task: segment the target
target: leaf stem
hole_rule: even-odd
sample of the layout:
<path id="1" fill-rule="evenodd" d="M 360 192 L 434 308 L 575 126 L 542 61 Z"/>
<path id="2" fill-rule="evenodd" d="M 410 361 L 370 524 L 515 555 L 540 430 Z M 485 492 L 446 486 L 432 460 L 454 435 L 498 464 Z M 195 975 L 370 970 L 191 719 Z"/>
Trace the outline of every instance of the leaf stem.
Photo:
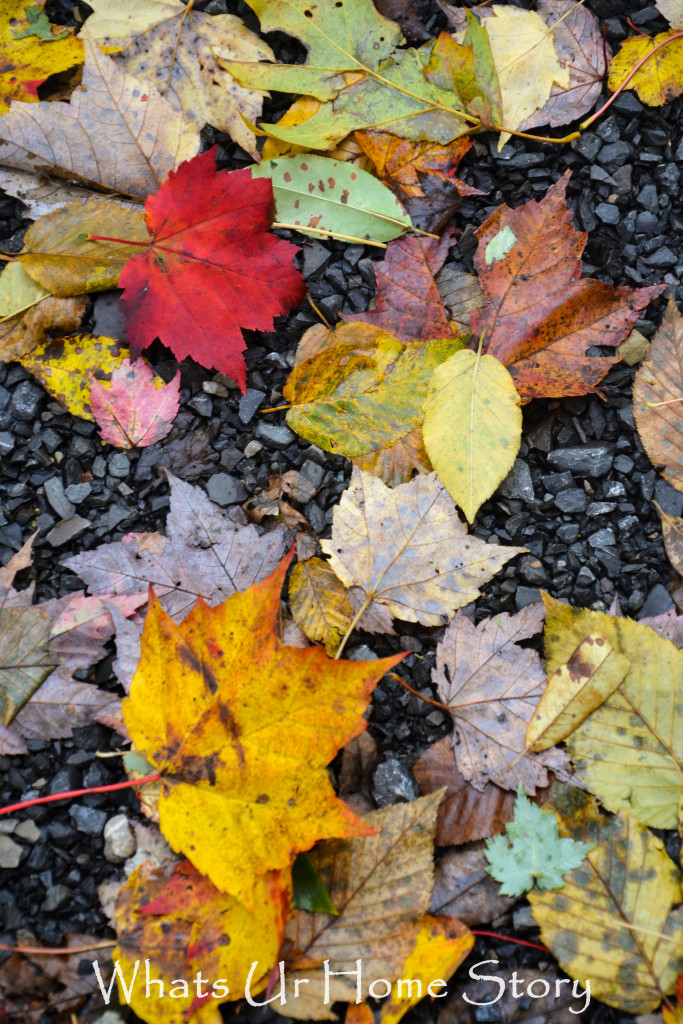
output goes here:
<path id="1" fill-rule="evenodd" d="M 268 408 L 259 410 L 259 414 L 273 413 L 291 408 L 290 404 L 284 404 L 277 407 Z"/>
<path id="2" fill-rule="evenodd" d="M 679 31 L 663 40 L 659 43 L 638 61 L 620 84 L 616 90 L 603 106 L 589 118 L 580 124 L 581 130 L 584 130 L 598 119 L 611 105 L 622 91 L 626 88 L 628 84 L 641 67 L 659 50 L 669 43 L 677 39 L 683 38 L 683 31 Z"/>
<path id="3" fill-rule="evenodd" d="M 88 235 L 88 240 L 99 240 L 141 247 L 147 247 L 150 245 L 150 241 L 143 242 L 130 240 L 117 237 L 105 236 L 101 236 L 92 234 Z"/>
<path id="4" fill-rule="evenodd" d="M 674 399 L 655 403 L 651 402 L 645 402 L 644 405 L 648 408 L 656 408 L 666 406 L 683 402 L 683 397 Z"/>
<path id="5" fill-rule="evenodd" d="M 307 293 L 307 299 L 310 305 L 314 311 L 327 328 L 331 332 L 332 328 L 330 324 L 311 298 L 310 293 Z"/>
<path id="6" fill-rule="evenodd" d="M 156 774 L 141 778 L 108 785 L 64 792 L 20 802 L 0 808 L 0 815 L 9 813 L 37 805 L 96 793 L 109 792 L 157 781 L 161 778 L 161 773 Z"/>
<path id="7" fill-rule="evenodd" d="M 297 231 L 303 233 L 313 233 L 321 236 L 334 238 L 355 243 L 371 245 L 387 249 L 387 244 L 369 239 L 352 236 L 339 233 L 329 230 L 289 223 L 279 222 L 276 221 L 271 224 L 271 228 L 277 228 Z"/>
<path id="8" fill-rule="evenodd" d="M 74 954 L 79 954 L 99 949 L 110 948 L 118 944 L 113 940 L 81 947 L 65 948 L 36 947 L 26 946 L 13 946 L 0 944 L 0 950 L 29 955 L 49 955 L 66 956 Z"/>
<path id="9" fill-rule="evenodd" d="M 374 594 L 369 593 L 354 616 L 334 656 L 334 660 L 338 660 L 342 653 L 351 634 L 363 615 L 374 599 Z"/>
<path id="10" fill-rule="evenodd" d="M 392 672 L 388 673 L 389 677 L 395 680 L 409 692 L 425 702 L 430 704 L 442 710 L 447 711 L 451 710 L 449 706 L 425 696 L 421 694 L 404 681 L 397 673 Z"/>
<path id="11" fill-rule="evenodd" d="M 495 932 L 475 929 L 471 929 L 471 934 L 477 936 L 490 937 L 525 946 L 546 952 L 551 952 L 548 948 L 542 945 L 508 936 Z"/>

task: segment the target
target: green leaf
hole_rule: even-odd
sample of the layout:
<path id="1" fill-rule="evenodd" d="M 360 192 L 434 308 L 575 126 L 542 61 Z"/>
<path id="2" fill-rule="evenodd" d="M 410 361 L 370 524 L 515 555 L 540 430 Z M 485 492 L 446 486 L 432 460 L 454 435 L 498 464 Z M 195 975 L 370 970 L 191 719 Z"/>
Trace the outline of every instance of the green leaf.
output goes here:
<path id="1" fill-rule="evenodd" d="M 492 355 L 479 355 L 468 348 L 456 353 L 436 368 L 432 376 L 424 409 L 423 437 L 429 458 L 441 481 L 471 523 L 482 503 L 489 498 L 511 469 L 520 446 L 522 421 L 520 399 L 508 370 Z"/>
<path id="2" fill-rule="evenodd" d="M 504 258 L 518 240 L 509 225 L 507 225 L 493 237 L 486 247 L 485 252 L 485 262 L 488 267 Z"/>
<path id="3" fill-rule="evenodd" d="M 274 159 L 251 168 L 252 178 L 272 178 L 277 220 L 290 224 L 302 225 L 301 232 L 306 234 L 305 225 L 336 234 L 387 242 L 411 229 L 411 221 L 392 192 L 373 176 L 351 164 L 308 153 Z"/>
<path id="4" fill-rule="evenodd" d="M 65 30 L 53 36 L 52 27 L 44 11 L 38 6 L 31 5 L 25 8 L 25 14 L 28 22 L 28 26 L 13 36 L 14 39 L 20 39 L 34 36 L 44 41 L 52 41 L 62 39 L 69 35 L 69 31 Z"/>
<path id="5" fill-rule="evenodd" d="M 311 859 L 307 853 L 299 853 L 296 858 L 292 867 L 292 882 L 293 888 L 292 903 L 296 908 L 314 913 L 323 913 L 337 915 L 337 911 L 332 903 L 320 876 Z"/>
<path id="6" fill-rule="evenodd" d="M 507 838 L 500 834 L 486 841 L 486 857 L 489 863 L 488 873 L 501 884 L 501 894 L 512 897 L 519 896 L 531 889 L 535 881 L 540 889 L 557 889 L 563 887 L 565 874 L 579 867 L 594 844 L 581 842 L 568 838 L 560 838 L 557 821 L 552 812 L 545 813 L 534 803 L 525 796 L 521 781 L 518 788 L 513 821 L 506 824 Z"/>

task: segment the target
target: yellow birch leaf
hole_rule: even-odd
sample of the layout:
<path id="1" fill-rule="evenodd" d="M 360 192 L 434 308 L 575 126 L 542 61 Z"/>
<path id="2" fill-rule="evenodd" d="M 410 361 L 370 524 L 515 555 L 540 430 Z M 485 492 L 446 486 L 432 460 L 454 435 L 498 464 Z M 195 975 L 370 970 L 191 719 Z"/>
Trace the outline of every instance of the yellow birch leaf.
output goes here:
<path id="1" fill-rule="evenodd" d="M 289 557 L 264 581 L 210 609 L 201 598 L 179 626 L 153 600 L 146 617 L 140 661 L 123 708 L 123 718 L 136 748 L 161 772 L 160 825 L 165 838 L 217 886 L 252 908 L 255 880 L 269 870 L 285 869 L 298 851 L 307 850 L 321 837 L 364 835 L 373 830 L 354 815 L 334 794 L 326 768 L 339 749 L 366 728 L 362 716 L 376 683 L 403 655 L 370 662 L 331 660 L 320 647 L 298 648 L 282 646 L 277 633 L 281 589 Z"/>
<path id="2" fill-rule="evenodd" d="M 565 664 L 559 667 L 548 680 L 546 688 L 528 725 L 525 742 L 527 749 L 535 752 L 547 749 L 562 741 L 614 692 L 624 678 L 630 666 L 630 660 L 616 651 L 601 632 L 597 630 L 582 641 Z"/>
<path id="3" fill-rule="evenodd" d="M 294 619 L 309 639 L 323 643 L 328 654 L 333 656 L 353 617 L 353 610 L 344 586 L 327 563 L 315 557 L 294 566 L 289 583 L 289 602 Z"/>
<path id="4" fill-rule="evenodd" d="M 659 106 L 671 101 L 683 92 L 683 38 L 678 38 L 661 47 L 636 73 L 624 88 L 635 90 L 642 102 L 652 106 Z M 635 65 L 658 44 L 675 34 L 672 30 L 652 37 L 645 35 L 634 36 L 625 40 L 611 62 L 608 79 L 608 87 L 612 92 L 616 91 Z"/>
<path id="5" fill-rule="evenodd" d="M 558 798 L 550 798 L 558 815 L 561 835 L 595 844 L 581 865 L 566 875 L 563 889 L 552 891 L 532 890 L 528 895 L 533 915 L 541 930 L 541 938 L 569 975 L 585 986 L 590 981 L 591 995 L 627 1013 L 647 1013 L 657 1008 L 665 995 L 673 991 L 677 977 L 683 970 L 683 907 L 672 908 L 682 900 L 680 871 L 666 853 L 662 842 L 625 813 L 608 818 L 599 813 L 595 799 L 588 794 L 564 786 Z"/>
<path id="6" fill-rule="evenodd" d="M 518 451 L 521 439 L 522 418 L 520 399 L 508 370 L 494 356 L 478 354 L 468 349 L 457 352 L 435 369 L 430 380 L 428 396 L 424 406 L 423 436 L 429 458 L 440 479 L 453 499 L 462 509 L 469 522 L 473 521 L 481 504 L 490 497 L 511 469 Z"/>
<path id="7" fill-rule="evenodd" d="M 103 380 L 110 380 L 112 371 L 121 365 L 123 360 L 129 357 L 128 349 L 117 340 L 102 336 L 78 335 L 49 343 L 36 345 L 34 349 L 19 359 L 22 365 L 37 377 L 49 393 L 60 402 L 74 415 L 90 420 L 94 419 L 90 405 L 90 373 Z"/>
<path id="8" fill-rule="evenodd" d="M 37 88 L 51 75 L 68 69 L 83 62 L 83 42 L 73 35 L 73 29 L 30 22 L 27 11 L 32 8 L 42 14 L 41 21 L 46 18 L 43 12 L 44 0 L 0 0 L 0 114 L 4 114 L 9 108 L 10 101 L 38 102 Z"/>
<path id="9" fill-rule="evenodd" d="M 551 673 L 568 661 L 577 646 L 589 635 L 599 630 L 616 651 L 629 659 L 631 664 L 620 685 L 567 739 L 568 750 L 578 776 L 611 812 L 626 811 L 643 824 L 661 828 L 676 828 L 679 803 L 683 789 L 683 652 L 648 627 L 625 618 L 615 618 L 601 612 L 573 608 L 544 594 L 546 613 L 546 649 L 547 671 Z"/>

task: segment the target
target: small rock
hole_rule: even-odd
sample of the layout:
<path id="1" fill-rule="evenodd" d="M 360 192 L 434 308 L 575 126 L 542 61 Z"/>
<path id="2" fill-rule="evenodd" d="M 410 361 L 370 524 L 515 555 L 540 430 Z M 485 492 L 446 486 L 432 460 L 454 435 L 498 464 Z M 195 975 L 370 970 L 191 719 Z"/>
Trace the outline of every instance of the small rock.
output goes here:
<path id="1" fill-rule="evenodd" d="M 603 496 L 606 498 L 616 498 L 626 496 L 626 490 L 623 484 L 620 481 L 612 480 L 607 482 L 603 486 Z M 681 502 L 683 508 L 683 495 L 681 495 Z"/>
<path id="2" fill-rule="evenodd" d="M 651 184 L 647 184 L 642 188 L 637 197 L 637 202 L 652 214 L 658 214 L 659 210 L 659 205 L 657 191 L 655 186 Z"/>
<path id="3" fill-rule="evenodd" d="M 108 820 L 103 830 L 104 840 L 104 858 L 111 863 L 122 863 L 136 853 L 137 843 L 128 819 L 124 814 L 119 814 Z"/>
<path id="4" fill-rule="evenodd" d="M 209 395 L 224 398 L 228 397 L 229 394 L 229 390 L 227 386 L 219 380 L 202 381 L 202 388 L 205 393 Z"/>
<path id="5" fill-rule="evenodd" d="M 614 533 L 611 528 L 606 527 L 589 536 L 588 541 L 589 545 L 594 548 L 601 548 L 613 546 L 616 544 L 616 539 Z"/>
<path id="6" fill-rule="evenodd" d="M 542 476 L 542 482 L 546 490 L 552 494 L 556 494 L 573 486 L 573 480 L 571 473 L 566 472 L 555 473 Z"/>
<path id="7" fill-rule="evenodd" d="M 325 476 L 325 471 L 324 467 L 307 458 L 303 463 L 300 471 L 302 476 L 306 477 L 317 490 L 320 487 Z"/>
<path id="8" fill-rule="evenodd" d="M 675 253 L 667 246 L 662 246 L 649 256 L 644 257 L 644 261 L 647 265 L 658 268 L 661 268 L 673 266 L 677 263 L 678 259 Z"/>
<path id="9" fill-rule="evenodd" d="M 632 459 L 625 455 L 621 454 L 614 459 L 614 468 L 620 473 L 627 476 L 633 470 L 634 464 Z"/>
<path id="10" fill-rule="evenodd" d="M 576 582 L 577 587 L 582 588 L 591 587 L 597 578 L 588 566 L 582 566 L 577 575 Z"/>
<path id="11" fill-rule="evenodd" d="M 41 837 L 42 833 L 33 820 L 27 819 L 18 824 L 14 830 L 14 834 L 32 844 L 37 842 Z"/>
<path id="12" fill-rule="evenodd" d="M 526 502 L 533 501 L 535 496 L 530 470 L 527 464 L 522 459 L 516 459 L 510 472 L 500 485 L 499 490 L 504 496 L 513 499 L 518 499 Z"/>
<path id="13" fill-rule="evenodd" d="M 303 253 L 303 277 L 307 279 L 315 274 L 328 262 L 331 257 L 331 252 L 318 242 L 314 241 L 309 244 L 304 246 Z"/>
<path id="14" fill-rule="evenodd" d="M 250 423 L 259 407 L 262 403 L 266 396 L 265 392 L 252 389 L 247 389 L 246 394 L 241 397 L 239 401 L 239 417 L 241 422 L 246 425 Z"/>
<path id="15" fill-rule="evenodd" d="M 577 539 L 579 531 L 579 526 L 576 524 L 570 523 L 568 524 L 563 524 L 557 531 L 557 536 L 560 541 L 566 544 L 570 544 Z"/>
<path id="16" fill-rule="evenodd" d="M 201 393 L 194 396 L 185 404 L 190 408 L 204 418 L 210 418 L 213 413 L 213 403 L 210 395 L 203 391 Z"/>
<path id="17" fill-rule="evenodd" d="M 583 511 L 587 505 L 587 498 L 586 494 L 583 490 L 576 488 L 562 491 L 555 496 L 554 503 L 561 511 L 568 513 Z"/>
<path id="18" fill-rule="evenodd" d="M 23 381 L 17 385 L 13 392 L 10 404 L 10 408 L 15 418 L 23 422 L 32 422 L 36 417 L 43 395 L 43 391 L 29 381 Z"/>
<path id="19" fill-rule="evenodd" d="M 13 450 L 15 446 L 15 440 L 12 434 L 5 432 L 0 432 L 0 456 L 7 454 Z"/>
<path id="20" fill-rule="evenodd" d="M 46 891 L 46 895 L 44 900 L 40 907 L 40 910 L 47 913 L 55 911 L 65 903 L 72 897 L 72 890 L 62 884 L 57 884 L 49 887 Z"/>
<path id="21" fill-rule="evenodd" d="M 516 909 L 513 913 L 513 927 L 515 931 L 533 931 L 538 927 L 537 923 L 533 917 L 530 905 L 526 905 Z"/>
<path id="22" fill-rule="evenodd" d="M 135 513 L 130 509 L 124 506 L 112 505 L 101 515 L 97 523 L 98 532 L 101 536 L 110 532 L 114 529 L 122 522 L 133 517 Z"/>
<path id="23" fill-rule="evenodd" d="M 621 219 L 621 215 L 619 209 L 615 205 L 607 203 L 599 203 L 595 209 L 596 216 L 605 223 L 614 225 L 618 224 Z"/>
<path id="24" fill-rule="evenodd" d="M 115 339 L 125 339 L 125 332 L 120 311 L 119 292 L 114 291 L 101 293 L 95 296 L 93 303 L 93 313 L 94 321 L 93 334 Z"/>
<path id="25" fill-rule="evenodd" d="M 674 488 L 666 481 L 662 479 L 658 479 L 655 484 L 654 491 L 655 499 L 663 511 L 668 514 L 679 517 L 683 514 L 683 494 Z"/>
<path id="26" fill-rule="evenodd" d="M 229 448 L 224 450 L 221 454 L 220 465 L 230 473 L 246 455 L 246 450 L 243 452 L 236 448 Z M 261 450 L 262 447 L 259 442 L 253 442 L 251 440 L 247 446 L 254 444 L 259 447 L 255 451 Z"/>
<path id="27" fill-rule="evenodd" d="M 66 495 L 62 481 L 59 477 L 55 476 L 45 481 L 44 487 L 46 496 L 50 505 L 60 518 L 65 519 L 74 514 L 75 509 L 73 505 Z"/>
<path id="28" fill-rule="evenodd" d="M 585 476 L 598 477 L 605 475 L 611 467 L 614 459 L 613 449 L 608 445 L 588 444 L 587 445 L 557 449 L 548 453 L 548 461 L 559 470 L 565 470 Z"/>
<path id="29" fill-rule="evenodd" d="M 649 349 L 650 341 L 634 328 L 629 335 L 616 349 L 615 354 L 630 366 L 634 365 L 644 358 Z"/>
<path id="30" fill-rule="evenodd" d="M 638 619 L 656 616 L 675 608 L 673 600 L 664 586 L 658 582 L 649 592 L 645 601 L 637 615 Z"/>
<path id="31" fill-rule="evenodd" d="M 243 454 L 241 452 L 239 462 L 242 457 L 250 458 L 257 454 L 259 451 L 263 450 L 263 445 L 258 441 L 254 439 L 249 441 L 245 447 Z"/>
<path id="32" fill-rule="evenodd" d="M 603 565 L 605 570 L 612 579 L 616 579 L 621 571 L 621 560 L 618 551 L 614 548 L 606 547 L 596 552 L 597 560 Z"/>
<path id="33" fill-rule="evenodd" d="M 108 465 L 108 469 L 111 475 L 120 479 L 125 478 L 130 473 L 130 461 L 127 455 L 123 452 L 116 452 L 109 458 Z"/>
<path id="34" fill-rule="evenodd" d="M 90 494 L 92 490 L 92 485 L 88 482 L 69 485 L 65 490 L 66 497 L 72 502 L 77 505 L 84 501 Z"/>
<path id="35" fill-rule="evenodd" d="M 125 1024 L 123 1017 L 118 1013 L 108 1009 L 103 1015 L 97 1018 L 94 1024 Z M 208 7 L 204 9 L 208 12 Z"/>
<path id="36" fill-rule="evenodd" d="M 243 483 L 237 478 L 225 473 L 220 473 L 212 475 L 207 484 L 207 493 L 212 501 L 221 506 L 226 506 L 230 504 L 235 504 L 246 499 L 247 493 Z"/>
<path id="37" fill-rule="evenodd" d="M 591 502 L 586 509 L 587 516 L 595 518 L 613 512 L 616 508 L 616 504 L 612 502 Z"/>
<path id="38" fill-rule="evenodd" d="M 373 795 L 378 805 L 382 807 L 399 802 L 409 802 L 415 800 L 419 795 L 419 787 L 417 781 L 405 766 L 394 756 L 390 756 L 376 769 L 373 780 Z"/>
<path id="39" fill-rule="evenodd" d="M 519 610 L 531 604 L 539 602 L 542 600 L 541 592 L 539 588 L 534 588 L 521 585 L 516 588 L 515 595 L 516 608 Z"/>
<path id="40" fill-rule="evenodd" d="M 91 526 L 92 522 L 76 514 L 60 521 L 47 535 L 47 540 L 53 547 L 57 547 L 69 542 Z"/>
<path id="41" fill-rule="evenodd" d="M 285 448 L 295 440 L 295 435 L 285 424 L 277 425 L 265 422 L 259 422 L 256 428 L 256 434 L 269 446 L 281 449 Z"/>
<path id="42" fill-rule="evenodd" d="M 366 661 L 378 660 L 378 657 L 366 644 L 360 645 L 350 650 L 347 656 L 349 660 L 356 661 Z"/>
<path id="43" fill-rule="evenodd" d="M 628 159 L 632 152 L 632 147 L 627 143 L 623 141 L 606 144 L 601 149 L 598 158 L 599 163 L 608 169 L 615 169 L 623 165 Z"/>
<path id="44" fill-rule="evenodd" d="M 88 807 L 84 805 L 77 805 L 69 808 L 69 814 L 73 821 L 75 826 L 79 831 L 88 835 L 100 835 L 102 832 L 107 819 L 106 812 L 95 808 Z"/>
<path id="45" fill-rule="evenodd" d="M 0 835 L 0 867 L 4 869 L 12 869 L 18 867 L 23 853 L 23 847 L 16 843 L 8 836 Z"/>
<path id="46" fill-rule="evenodd" d="M 435 727 L 441 726 L 446 719 L 445 713 L 436 709 L 426 716 L 425 720 L 428 725 Z"/>

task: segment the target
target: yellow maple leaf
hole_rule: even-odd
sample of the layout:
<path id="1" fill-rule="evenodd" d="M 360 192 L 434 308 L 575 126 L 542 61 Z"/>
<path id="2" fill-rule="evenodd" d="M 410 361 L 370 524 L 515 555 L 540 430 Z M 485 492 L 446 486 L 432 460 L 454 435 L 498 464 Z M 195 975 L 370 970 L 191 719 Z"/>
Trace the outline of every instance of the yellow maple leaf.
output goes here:
<path id="1" fill-rule="evenodd" d="M 159 810 L 161 830 L 174 849 L 183 852 L 216 886 L 252 906 L 254 880 L 267 871 L 287 867 L 296 852 L 308 849 L 320 838 L 369 834 L 373 828 L 363 823 L 335 795 L 325 768 L 340 748 L 366 728 L 362 716 L 375 685 L 403 655 L 372 662 L 333 661 L 319 648 L 296 649 L 281 645 L 276 631 L 281 589 L 289 557 L 266 580 L 210 609 L 201 599 L 179 626 L 152 600 L 142 639 L 142 656 L 122 713 L 134 744 L 162 774 Z"/>
<path id="2" fill-rule="evenodd" d="M 58 29 L 49 25 L 42 9 L 45 0 L 36 0 L 35 4 L 27 0 L 0 0 L 0 113 L 7 111 L 11 100 L 38 102 L 37 89 L 48 76 L 68 69 L 83 62 L 83 45 L 80 39 L 74 37 L 72 29 Z"/>

